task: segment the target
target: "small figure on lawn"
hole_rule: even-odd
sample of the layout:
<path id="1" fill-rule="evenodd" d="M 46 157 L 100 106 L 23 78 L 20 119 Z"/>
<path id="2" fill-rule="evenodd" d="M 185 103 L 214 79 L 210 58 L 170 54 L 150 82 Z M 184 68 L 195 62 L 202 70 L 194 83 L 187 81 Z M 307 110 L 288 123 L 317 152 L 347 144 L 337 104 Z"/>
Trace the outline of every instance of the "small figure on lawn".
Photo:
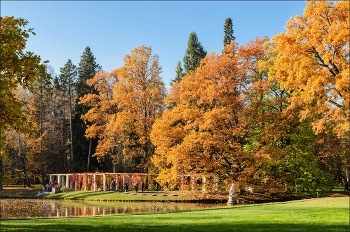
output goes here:
<path id="1" fill-rule="evenodd" d="M 115 186 L 116 188 L 115 183 L 114 179 L 113 178 L 111 185 L 111 190 L 114 191 L 115 191 Z"/>
<path id="2" fill-rule="evenodd" d="M 136 194 L 138 191 L 138 182 L 136 181 L 135 185 L 134 186 Z"/>
<path id="3" fill-rule="evenodd" d="M 124 185 L 125 191 L 126 192 L 128 192 L 128 185 L 127 181 Z"/>
<path id="4" fill-rule="evenodd" d="M 141 187 L 142 193 L 144 190 L 144 183 L 145 182 L 141 181 Z"/>

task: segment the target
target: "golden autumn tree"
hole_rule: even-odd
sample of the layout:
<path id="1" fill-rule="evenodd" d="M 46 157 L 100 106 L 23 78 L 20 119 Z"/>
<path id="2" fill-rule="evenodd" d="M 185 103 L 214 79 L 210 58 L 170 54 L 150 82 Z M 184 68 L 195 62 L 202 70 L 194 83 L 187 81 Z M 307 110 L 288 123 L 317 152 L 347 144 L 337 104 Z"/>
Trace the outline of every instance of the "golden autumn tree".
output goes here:
<path id="1" fill-rule="evenodd" d="M 308 1 L 303 16 L 298 15 L 288 21 L 286 26 L 287 32 L 275 36 L 267 46 L 270 58 L 270 62 L 269 75 L 272 80 L 277 80 L 282 89 L 291 89 L 291 95 L 288 108 L 301 108 L 300 115 L 300 120 L 307 120 L 311 121 L 313 130 L 316 134 L 321 133 L 331 133 L 336 135 L 341 139 L 347 139 L 350 132 L 350 126 L 349 122 L 350 114 L 349 102 L 350 98 L 349 57 L 349 5 L 348 1 L 338 1 L 334 2 L 320 1 Z M 349 164 L 348 152 L 343 153 L 344 166 L 348 173 Z"/>
<path id="2" fill-rule="evenodd" d="M 242 184 L 247 182 L 254 172 L 255 157 L 243 151 L 243 146 L 246 142 L 250 122 L 246 118 L 246 106 L 247 94 L 259 59 L 257 58 L 263 51 L 262 43 L 267 39 L 257 40 L 248 45 L 237 48 L 234 41 L 225 47 L 222 55 L 210 54 L 203 59 L 200 67 L 186 75 L 181 82 L 174 83 L 165 101 L 168 107 L 160 119 L 155 122 L 151 135 L 152 141 L 157 147 L 153 160 L 160 172 L 158 180 L 162 184 L 169 183 L 176 186 L 179 174 L 199 174 L 214 182 L 219 179 Z"/>
<path id="3" fill-rule="evenodd" d="M 0 129 L 0 173 L 2 173 L 2 160 L 6 158 L 4 149 L 5 147 L 5 130 L 9 128 L 13 128 L 19 131 L 28 131 L 26 120 L 28 112 L 23 110 L 25 102 L 19 99 L 14 95 L 19 85 L 26 89 L 31 89 L 32 84 L 38 76 L 45 76 L 45 66 L 41 62 L 40 56 L 36 55 L 32 52 L 28 51 L 24 51 L 30 34 L 34 34 L 33 28 L 25 29 L 28 23 L 25 19 L 6 16 L 4 17 L 0 17 L 0 39 L 1 43 L 0 50 Z M 0 191 L 2 188 L 2 178 L 0 178 Z"/>
<path id="4" fill-rule="evenodd" d="M 287 32 L 278 35 L 274 37 L 269 45 L 271 57 L 270 61 L 273 65 L 269 74 L 271 78 L 278 80 L 282 87 L 293 89 L 292 96 L 290 100 L 292 108 L 301 104 L 306 106 L 301 115 L 303 119 L 313 117 L 313 128 L 316 133 L 326 130 L 328 124 L 332 124 L 334 133 L 341 137 L 349 133 L 350 91 L 349 66 L 350 68 L 349 51 L 349 5 L 348 1 L 331 2 L 323 1 L 308 1 L 303 16 L 298 15 L 288 21 L 286 26 Z"/>
<path id="5" fill-rule="evenodd" d="M 154 151 L 154 146 L 150 139 L 151 128 L 156 119 L 160 117 L 163 111 L 164 106 L 163 102 L 165 95 L 165 87 L 160 75 L 162 71 L 159 63 L 159 59 L 157 55 L 152 53 L 152 47 L 140 46 L 131 51 L 132 52 L 124 57 L 124 65 L 111 72 L 119 79 L 114 88 L 114 94 L 113 98 L 117 106 L 118 112 L 113 123 L 114 131 L 119 135 L 119 146 L 123 146 L 124 164 L 127 171 L 135 171 L 148 172 L 150 167 L 150 159 Z"/>
<path id="6" fill-rule="evenodd" d="M 100 162 L 112 159 L 112 163 L 116 165 L 118 158 L 118 149 L 116 149 L 116 145 L 117 135 L 113 132 L 112 125 L 115 118 L 115 114 L 117 113 L 117 107 L 113 95 L 113 89 L 118 80 L 117 77 L 101 69 L 93 78 L 87 80 L 87 85 L 94 88 L 96 93 L 90 93 L 85 95 L 80 99 L 79 104 L 84 104 L 90 107 L 89 111 L 81 117 L 87 125 L 86 134 L 84 135 L 88 138 L 98 138 L 98 144 L 94 156 L 97 157 Z"/>
<path id="7" fill-rule="evenodd" d="M 25 28 L 28 23 L 25 19 L 5 16 L 6 17 L 0 17 L 1 29 L 0 37 L 1 41 L 0 71 L 0 91 L 1 95 L 0 102 L 0 107 L 1 111 L 0 118 L 0 132 L 3 132 L 6 128 L 11 127 L 19 130 L 25 128 L 25 113 L 21 108 L 24 103 L 15 97 L 15 92 L 18 86 L 21 86 L 26 89 L 30 89 L 31 85 L 40 75 L 45 76 L 45 66 L 39 63 L 41 62 L 40 56 L 36 55 L 32 52 L 24 51 L 29 34 L 34 34 L 33 28 L 25 29 Z"/>

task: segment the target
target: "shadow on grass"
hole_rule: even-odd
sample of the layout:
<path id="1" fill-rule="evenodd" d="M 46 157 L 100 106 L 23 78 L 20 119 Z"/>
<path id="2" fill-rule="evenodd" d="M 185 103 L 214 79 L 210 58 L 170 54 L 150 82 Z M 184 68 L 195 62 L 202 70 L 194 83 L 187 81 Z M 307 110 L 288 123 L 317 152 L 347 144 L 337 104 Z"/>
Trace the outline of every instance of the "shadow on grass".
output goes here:
<path id="1" fill-rule="evenodd" d="M 9 224 L 0 221 L 0 230 L 3 231 L 94 231 L 98 232 L 113 231 L 122 231 L 127 232 L 136 231 L 151 232 L 156 231 L 179 232 L 177 231 L 186 232 L 195 232 L 193 231 L 203 232 L 216 231 L 214 232 L 249 231 L 265 231 L 274 232 L 285 231 L 283 232 L 294 231 L 312 232 L 319 231 L 342 231 L 346 232 L 349 231 L 349 226 L 335 225 L 317 225 L 293 224 L 275 224 L 271 223 L 257 224 L 242 224 L 238 223 L 224 224 L 207 224 L 201 225 L 188 223 L 174 226 L 170 223 L 165 225 L 139 224 L 128 223 L 115 225 L 112 221 L 110 224 L 104 223 L 98 223 L 94 226 L 82 225 L 73 225 L 68 220 L 63 224 L 58 224 L 52 221 L 49 223 L 44 222 L 36 225 L 27 225 L 22 223 L 13 223 Z"/>
<path id="2" fill-rule="evenodd" d="M 88 197 L 93 196 L 95 197 L 104 195 L 114 193 L 112 192 L 94 192 L 80 191 L 78 192 L 72 193 L 68 196 L 65 197 L 65 199 L 69 199 L 74 200 L 84 199 Z M 61 199 L 62 197 L 65 193 L 58 193 L 56 194 L 47 196 L 45 199 Z"/>

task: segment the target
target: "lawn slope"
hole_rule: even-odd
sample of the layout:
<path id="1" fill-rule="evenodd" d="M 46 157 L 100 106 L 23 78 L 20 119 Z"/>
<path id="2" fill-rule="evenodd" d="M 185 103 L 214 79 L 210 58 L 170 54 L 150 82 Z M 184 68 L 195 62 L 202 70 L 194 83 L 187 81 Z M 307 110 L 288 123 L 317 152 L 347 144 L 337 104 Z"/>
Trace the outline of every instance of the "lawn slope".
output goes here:
<path id="1" fill-rule="evenodd" d="M 148 213 L 117 215 L 112 215 L 100 217 L 51 218 L 33 219 L 2 219 L 0 228 L 4 231 L 116 231 L 123 231 L 127 232 L 132 231 L 167 231 L 171 232 L 202 231 L 210 232 L 229 231 L 269 231 L 273 232 L 299 231 L 349 231 L 349 197 L 327 198 L 322 198 L 285 202 L 243 205 L 238 205 L 211 209 L 184 211 L 165 213 Z"/>

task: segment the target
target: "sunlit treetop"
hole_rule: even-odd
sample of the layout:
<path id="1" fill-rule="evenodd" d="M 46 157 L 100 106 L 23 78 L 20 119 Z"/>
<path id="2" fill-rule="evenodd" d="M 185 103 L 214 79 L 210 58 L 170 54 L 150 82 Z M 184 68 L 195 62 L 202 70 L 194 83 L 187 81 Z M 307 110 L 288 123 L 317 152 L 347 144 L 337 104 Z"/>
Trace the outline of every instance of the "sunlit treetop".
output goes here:
<path id="1" fill-rule="evenodd" d="M 268 45 L 270 50 L 269 53 L 271 58 L 270 62 L 273 66 L 270 70 L 270 77 L 279 81 L 283 88 L 288 88 L 293 90 L 293 95 L 291 99 L 291 107 L 296 107 L 303 103 L 307 105 L 301 115 L 302 120 L 317 115 L 323 115 L 318 120 L 314 120 L 313 127 L 316 133 L 323 131 L 328 123 L 335 125 L 333 131 L 340 136 L 342 136 L 349 132 L 349 99 L 350 95 L 349 64 L 349 1 L 332 2 L 320 1 L 308 1 L 303 16 L 298 15 L 288 21 L 286 25 L 287 32 L 276 35 Z"/>

